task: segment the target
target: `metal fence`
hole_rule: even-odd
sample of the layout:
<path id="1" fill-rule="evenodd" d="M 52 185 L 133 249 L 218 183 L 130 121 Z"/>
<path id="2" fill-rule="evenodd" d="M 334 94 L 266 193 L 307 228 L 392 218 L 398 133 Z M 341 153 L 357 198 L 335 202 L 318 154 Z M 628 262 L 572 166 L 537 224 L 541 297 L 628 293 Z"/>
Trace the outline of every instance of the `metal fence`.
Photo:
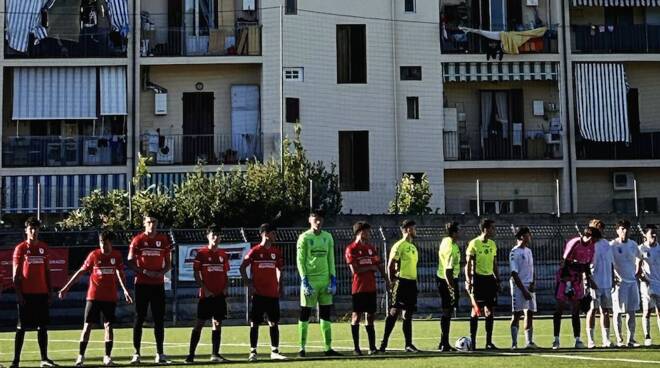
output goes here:
<path id="1" fill-rule="evenodd" d="M 529 225 L 533 235 L 531 246 L 534 256 L 536 276 L 537 296 L 540 312 L 549 312 L 554 304 L 554 279 L 565 241 L 577 235 L 577 228 L 573 225 Z M 440 227 L 423 227 L 419 226 L 415 241 L 419 254 L 418 270 L 419 314 L 436 316 L 440 311 L 436 275 L 438 263 L 438 248 L 445 231 Z M 174 323 L 193 320 L 197 289 L 194 282 L 177 281 L 178 244 L 197 244 L 201 246 L 207 241 L 203 230 L 189 230 L 176 229 L 167 231 L 174 242 L 172 289 L 168 294 L 168 318 Z M 302 228 L 279 228 L 277 245 L 282 249 L 285 262 L 282 283 L 283 289 L 282 316 L 294 318 L 297 314 L 300 282 L 296 266 L 296 242 L 299 234 L 306 230 Z M 39 237 L 51 247 L 69 247 L 69 275 L 79 268 L 89 252 L 97 246 L 97 231 L 81 232 L 42 232 Z M 335 309 L 338 315 L 350 312 L 350 297 L 352 276 L 344 258 L 344 250 L 352 240 L 353 234 L 351 228 L 326 229 L 333 235 L 335 242 L 335 256 L 338 285 Z M 501 288 L 498 298 L 500 311 L 508 312 L 510 303 L 509 272 L 508 255 L 515 242 L 511 224 L 499 224 L 497 234 L 494 239 L 498 246 L 497 260 L 500 272 Z M 71 323 L 81 318 L 87 282 L 84 278 L 72 291 L 68 300 L 54 302 L 53 309 L 58 323 Z M 243 320 L 249 307 L 245 288 L 240 279 L 231 279 L 227 291 L 231 319 Z M 371 234 L 372 241 L 384 259 L 392 246 L 401 236 L 399 229 L 391 227 L 382 228 L 374 227 Z M 241 229 L 223 229 L 222 243 L 259 242 L 258 229 L 245 228 Z M 478 235 L 478 225 L 462 226 L 462 238 L 460 242 L 463 267 L 465 263 L 465 249 L 469 240 Z M 0 233 L 0 249 L 9 249 L 23 239 L 23 233 Z M 125 231 L 117 234 L 116 247 L 126 256 L 130 239 L 139 231 Z M 462 293 L 457 314 L 466 316 L 469 311 L 469 303 L 463 291 L 464 276 L 462 271 L 459 278 L 459 288 Z M 14 295 L 11 290 L 0 295 L 0 310 L 14 312 Z M 384 280 L 378 275 L 379 303 L 379 313 L 385 312 L 387 303 Z M 132 315 L 132 307 L 124 306 L 117 311 L 121 320 L 129 321 Z M 615 237 L 613 226 L 608 226 L 604 236 L 609 239 Z M 11 313 L 0 313 L 0 320 L 10 320 L 16 317 Z M 640 235 L 637 228 L 632 228 L 630 238 L 639 240 Z M 127 270 L 128 285 L 132 287 L 132 272 Z"/>

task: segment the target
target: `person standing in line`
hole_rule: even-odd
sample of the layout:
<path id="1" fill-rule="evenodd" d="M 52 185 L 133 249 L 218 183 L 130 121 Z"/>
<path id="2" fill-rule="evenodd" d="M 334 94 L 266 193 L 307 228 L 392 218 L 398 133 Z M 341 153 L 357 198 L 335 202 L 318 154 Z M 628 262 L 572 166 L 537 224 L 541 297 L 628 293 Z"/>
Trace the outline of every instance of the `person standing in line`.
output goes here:
<path id="1" fill-rule="evenodd" d="M 660 330 L 660 248 L 657 238 L 657 227 L 652 224 L 648 224 L 643 228 L 644 242 L 639 246 L 642 259 L 640 260 L 642 272 L 640 279 L 643 315 L 642 323 L 644 335 L 644 346 L 651 346 L 652 342 L 650 328 L 650 318 L 654 309 L 656 315 L 658 327 Z"/>
<path id="2" fill-rule="evenodd" d="M 516 240 L 516 245 L 512 249 L 509 256 L 511 277 L 510 280 L 510 286 L 512 302 L 512 316 L 511 323 L 512 349 L 518 349 L 518 341 L 519 321 L 524 316 L 525 335 L 526 349 L 535 349 L 539 347 L 533 342 L 533 316 L 537 310 L 536 301 L 534 264 L 532 251 L 529 246 L 532 236 L 530 229 L 527 227 L 520 227 L 515 234 Z"/>
<path id="3" fill-rule="evenodd" d="M 602 238 L 595 239 L 593 262 L 591 268 L 592 277 L 599 288 L 597 289 L 590 288 L 590 292 L 592 300 L 590 308 L 586 316 L 587 334 L 588 341 L 587 346 L 590 350 L 596 346 L 594 340 L 594 332 L 596 313 L 600 313 L 602 343 L 603 347 L 608 348 L 612 346 L 610 339 L 610 316 L 612 312 L 613 260 L 612 248 L 607 240 Z M 605 228 L 603 221 L 594 218 L 589 225 L 598 229 L 602 235 Z"/>
<path id="4" fill-rule="evenodd" d="M 436 273 L 438 289 L 441 298 L 442 316 L 440 321 L 441 329 L 441 335 L 438 350 L 445 352 L 457 350 L 450 345 L 449 336 L 451 320 L 451 315 L 454 309 L 458 307 L 459 294 L 458 285 L 458 278 L 460 271 L 460 265 L 461 257 L 458 242 L 460 235 L 460 228 L 457 222 L 445 223 L 446 237 L 442 239 L 438 252 L 439 259 L 438 268 Z"/>

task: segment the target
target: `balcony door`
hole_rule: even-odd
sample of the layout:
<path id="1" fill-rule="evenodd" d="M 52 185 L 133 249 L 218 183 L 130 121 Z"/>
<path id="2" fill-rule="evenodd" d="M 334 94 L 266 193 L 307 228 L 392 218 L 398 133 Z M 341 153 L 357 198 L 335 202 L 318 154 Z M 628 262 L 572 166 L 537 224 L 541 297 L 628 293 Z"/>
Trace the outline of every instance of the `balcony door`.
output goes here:
<path id="1" fill-rule="evenodd" d="M 200 92 L 196 93 L 183 93 L 183 154 L 182 156 L 184 164 L 196 164 L 198 160 L 203 160 L 210 163 L 215 161 L 214 148 L 214 94 L 211 92 Z"/>
<path id="2" fill-rule="evenodd" d="M 204 55 L 208 53 L 210 29 L 217 27 L 216 17 L 217 5 L 217 0 L 184 0 L 184 21 L 185 31 L 186 55 Z"/>

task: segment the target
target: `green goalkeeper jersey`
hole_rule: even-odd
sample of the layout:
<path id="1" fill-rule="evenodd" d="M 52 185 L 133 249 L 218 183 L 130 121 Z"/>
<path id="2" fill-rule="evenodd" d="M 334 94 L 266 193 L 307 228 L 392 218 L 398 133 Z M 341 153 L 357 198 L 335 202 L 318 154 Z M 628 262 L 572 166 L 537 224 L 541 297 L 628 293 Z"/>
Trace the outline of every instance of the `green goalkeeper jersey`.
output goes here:
<path id="1" fill-rule="evenodd" d="M 336 275 L 334 249 L 334 241 L 331 234 L 325 231 L 321 231 L 318 236 L 310 229 L 300 235 L 297 242 L 297 267 L 301 278 L 306 277 L 310 279 L 319 278 L 329 278 L 330 275 Z"/>

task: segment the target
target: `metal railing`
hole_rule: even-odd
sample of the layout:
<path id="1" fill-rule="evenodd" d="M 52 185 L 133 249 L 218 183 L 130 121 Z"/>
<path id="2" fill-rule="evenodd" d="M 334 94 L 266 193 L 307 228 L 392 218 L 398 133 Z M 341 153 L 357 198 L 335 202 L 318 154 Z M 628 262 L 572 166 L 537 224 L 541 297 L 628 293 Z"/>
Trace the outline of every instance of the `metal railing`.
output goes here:
<path id="1" fill-rule="evenodd" d="M 269 135 L 261 134 L 231 134 L 187 135 L 182 134 L 168 135 L 142 134 L 141 139 L 140 152 L 144 155 L 152 157 L 152 164 L 159 165 L 173 165 L 177 164 L 192 165 L 202 161 L 208 164 L 238 164 L 255 159 L 259 161 L 263 159 L 263 139 Z"/>
<path id="2" fill-rule="evenodd" d="M 446 39 L 441 30 L 441 51 L 445 54 L 485 54 L 489 52 L 490 44 L 497 43 L 497 41 L 493 41 L 472 33 L 465 33 L 458 28 L 454 29 L 450 28 L 446 30 Z M 548 35 L 540 38 L 530 40 L 519 49 L 521 53 L 558 53 L 558 44 L 556 34 L 552 36 Z"/>
<path id="3" fill-rule="evenodd" d="M 461 134 L 457 132 L 444 132 L 444 155 L 446 161 L 497 160 L 541 160 L 554 159 L 558 160 L 562 158 L 561 133 L 551 133 L 540 130 L 527 130 L 522 137 L 523 132 L 512 132 L 505 138 L 501 136 L 490 136 L 480 141 L 479 132 L 475 132 L 472 138 L 467 134 Z M 516 133 L 521 136 L 515 137 Z"/>
<path id="4" fill-rule="evenodd" d="M 99 29 L 95 27 L 93 28 L 85 29 L 75 34 L 50 34 L 47 38 L 35 43 L 32 35 L 28 44 L 28 50 L 24 53 L 12 49 L 8 47 L 5 48 L 5 58 L 121 58 L 127 56 L 127 38 L 123 37 L 118 32 L 112 32 L 108 29 Z"/>
<path id="5" fill-rule="evenodd" d="M 125 165 L 126 161 L 126 136 L 75 136 L 71 137 L 51 136 L 12 136 L 3 138 L 2 156 L 3 167 L 40 167 Z"/>
<path id="6" fill-rule="evenodd" d="M 656 132 L 652 133 L 644 133 L 632 135 L 631 143 L 619 142 L 599 142 L 580 140 L 576 141 L 576 148 L 577 158 L 581 160 L 637 160 L 660 159 L 660 133 Z"/>
<path id="7" fill-rule="evenodd" d="M 655 53 L 660 52 L 660 25 L 638 24 L 632 25 L 571 25 L 572 53 Z"/>
<path id="8" fill-rule="evenodd" d="M 142 29 L 140 51 L 143 57 L 202 56 L 260 56 L 262 47 L 261 38 L 261 26 L 257 24 L 240 24 L 234 27 L 224 27 L 210 28 L 203 30 L 196 30 L 191 27 L 152 27 L 148 29 Z"/>

